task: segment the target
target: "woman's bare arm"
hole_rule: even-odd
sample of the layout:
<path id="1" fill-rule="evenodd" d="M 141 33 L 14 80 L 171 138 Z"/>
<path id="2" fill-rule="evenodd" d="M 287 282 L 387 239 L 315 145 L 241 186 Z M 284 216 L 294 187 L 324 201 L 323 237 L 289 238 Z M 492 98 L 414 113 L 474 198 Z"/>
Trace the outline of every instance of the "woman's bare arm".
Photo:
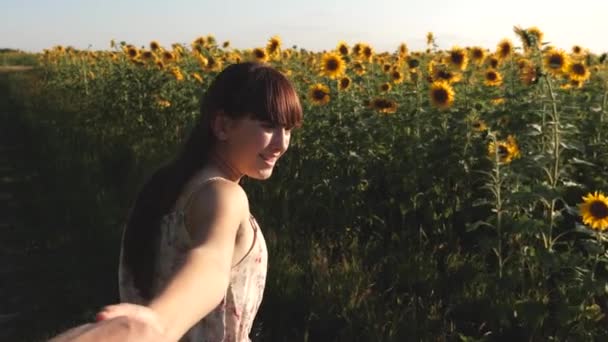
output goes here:
<path id="1" fill-rule="evenodd" d="M 243 190 L 238 184 L 224 181 L 206 183 L 204 191 L 200 191 L 195 195 L 186 215 L 187 226 L 195 243 L 194 248 L 188 253 L 184 264 L 158 296 L 151 301 L 148 305 L 156 314 L 163 333 L 170 338 L 177 340 L 192 326 L 219 305 L 224 296 L 228 286 L 237 232 L 240 224 L 247 216 L 249 212 L 247 197 Z M 102 316 L 106 319 L 120 314 L 120 304 L 107 307 L 108 314 Z"/>

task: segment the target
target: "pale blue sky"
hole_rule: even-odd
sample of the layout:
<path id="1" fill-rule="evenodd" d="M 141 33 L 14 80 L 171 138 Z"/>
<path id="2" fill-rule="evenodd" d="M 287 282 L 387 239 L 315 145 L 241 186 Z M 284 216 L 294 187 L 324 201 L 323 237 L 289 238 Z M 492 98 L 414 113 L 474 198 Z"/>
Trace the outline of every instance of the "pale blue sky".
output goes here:
<path id="1" fill-rule="evenodd" d="M 576 43 L 597 52 L 608 51 L 608 1 L 592 0 L 565 1 L 561 0 L 433 0 L 429 1 L 381 0 L 370 1 L 356 0 L 309 0 L 305 1 L 273 0 L 173 0 L 101 0 L 0 0 L 0 47 L 16 48 L 28 51 L 38 51 L 59 44 L 80 48 L 107 49 L 112 38 L 141 46 L 155 39 L 165 46 L 175 42 L 189 43 L 200 35 L 213 34 L 219 42 L 229 39 L 236 48 L 251 48 L 265 45 L 267 39 L 278 33 L 286 46 L 296 45 L 312 50 L 333 49 L 340 39 L 352 44 L 359 41 L 367 42 L 380 51 L 394 50 L 400 42 L 406 42 L 411 49 L 424 49 L 426 32 L 433 31 L 441 48 L 448 48 L 454 45 L 468 46 L 479 45 L 493 49 L 501 38 L 511 38 L 519 46 L 512 29 L 515 24 L 524 27 L 536 25 L 545 33 L 545 39 L 558 47 L 568 49 Z"/>

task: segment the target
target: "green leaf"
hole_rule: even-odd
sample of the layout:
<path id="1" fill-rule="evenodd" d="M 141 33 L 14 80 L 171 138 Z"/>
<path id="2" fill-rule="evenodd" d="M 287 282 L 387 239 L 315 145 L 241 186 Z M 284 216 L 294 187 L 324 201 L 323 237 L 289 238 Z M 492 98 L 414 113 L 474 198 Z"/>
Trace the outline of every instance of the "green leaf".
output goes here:
<path id="1" fill-rule="evenodd" d="M 574 157 L 570 159 L 570 162 L 574 164 L 578 164 L 585 165 L 589 166 L 596 167 L 596 164 L 590 162 Z"/>
<path id="2" fill-rule="evenodd" d="M 474 231 L 481 227 L 486 226 L 486 227 L 495 228 L 495 226 L 487 222 L 481 220 L 467 225 L 467 230 L 465 231 L 470 232 Z"/>

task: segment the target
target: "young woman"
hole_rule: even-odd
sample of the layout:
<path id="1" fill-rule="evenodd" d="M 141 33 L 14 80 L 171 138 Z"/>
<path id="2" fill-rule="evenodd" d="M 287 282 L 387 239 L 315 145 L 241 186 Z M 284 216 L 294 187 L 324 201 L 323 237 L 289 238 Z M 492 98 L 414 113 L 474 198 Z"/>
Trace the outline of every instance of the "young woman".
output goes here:
<path id="1" fill-rule="evenodd" d="M 267 251 L 262 231 L 250 212 L 248 198 L 238 181 L 244 177 L 262 180 L 269 178 L 277 161 L 288 149 L 292 128 L 301 126 L 302 110 L 295 88 L 281 73 L 266 65 L 254 63 L 242 63 L 229 66 L 216 77 L 202 101 L 200 118 L 178 156 L 154 173 L 141 190 L 132 209 L 123 234 L 119 267 L 119 287 L 121 304 L 106 306 L 98 315 L 98 321 L 125 316 L 145 322 L 169 340 L 196 341 L 249 341 L 249 334 L 262 299 L 266 279 Z"/>

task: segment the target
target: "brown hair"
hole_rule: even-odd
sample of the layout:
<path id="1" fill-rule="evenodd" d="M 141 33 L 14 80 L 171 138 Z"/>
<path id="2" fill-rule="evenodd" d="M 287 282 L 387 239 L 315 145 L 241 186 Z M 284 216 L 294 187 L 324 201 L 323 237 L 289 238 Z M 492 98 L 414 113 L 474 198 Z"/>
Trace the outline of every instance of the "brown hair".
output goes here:
<path id="1" fill-rule="evenodd" d="M 143 298 L 148 302 L 155 295 L 152 291 L 155 263 L 158 257 L 158 243 L 161 219 L 171 211 L 186 182 L 197 172 L 205 166 L 216 141 L 211 125 L 216 115 L 226 115 L 233 119 L 249 117 L 289 128 L 298 127 L 302 124 L 302 110 L 297 93 L 290 81 L 278 71 L 264 64 L 250 62 L 230 65 L 217 76 L 208 89 L 201 102 L 199 119 L 176 158 L 158 169 L 143 185 L 129 214 L 124 233 L 123 248 L 125 266 L 132 273 L 135 286 Z"/>

